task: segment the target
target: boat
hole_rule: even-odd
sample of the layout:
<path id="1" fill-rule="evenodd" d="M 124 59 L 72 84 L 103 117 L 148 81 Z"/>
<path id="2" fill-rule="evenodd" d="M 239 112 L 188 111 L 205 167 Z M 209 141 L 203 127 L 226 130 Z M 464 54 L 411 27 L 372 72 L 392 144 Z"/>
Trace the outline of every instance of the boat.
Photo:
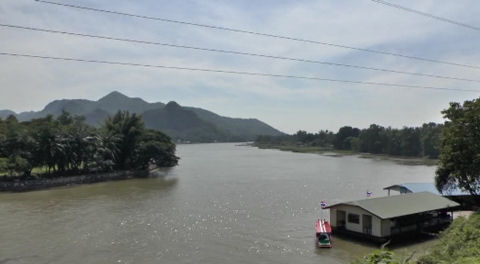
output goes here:
<path id="1" fill-rule="evenodd" d="M 316 234 L 315 237 L 315 241 L 318 247 L 321 248 L 331 248 L 332 246 L 332 230 L 330 225 L 328 221 L 324 220 L 317 219 L 315 225 Z"/>

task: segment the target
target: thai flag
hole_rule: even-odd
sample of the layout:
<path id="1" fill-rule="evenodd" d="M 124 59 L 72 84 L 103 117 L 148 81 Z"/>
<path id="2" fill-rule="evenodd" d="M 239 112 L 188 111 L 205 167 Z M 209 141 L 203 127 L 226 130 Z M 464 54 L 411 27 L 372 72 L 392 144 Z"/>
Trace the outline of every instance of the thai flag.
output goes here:
<path id="1" fill-rule="evenodd" d="M 373 194 L 374 193 L 367 190 L 366 195 L 367 197 L 371 197 Z"/>
<path id="2" fill-rule="evenodd" d="M 322 209 L 324 209 L 327 205 L 326 201 L 322 200 L 320 204 Z"/>

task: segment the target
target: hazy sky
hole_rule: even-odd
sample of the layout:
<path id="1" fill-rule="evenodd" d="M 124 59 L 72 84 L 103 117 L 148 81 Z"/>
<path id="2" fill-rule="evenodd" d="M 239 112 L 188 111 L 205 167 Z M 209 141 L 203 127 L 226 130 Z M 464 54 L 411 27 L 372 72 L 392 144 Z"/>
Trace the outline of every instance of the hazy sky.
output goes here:
<path id="1" fill-rule="evenodd" d="M 114 90 L 152 102 L 167 102 L 173 100 L 182 105 L 202 107 L 222 115 L 234 117 L 255 117 L 283 131 L 290 133 L 300 129 L 315 132 L 321 129 L 336 130 L 345 124 L 364 128 L 372 123 L 395 127 L 418 125 L 428 121 L 442 122 L 441 111 L 451 102 L 477 98 L 480 92 L 438 91 L 301 80 L 168 70 L 41 60 L 0 56 L 0 109 L 10 109 L 15 111 L 40 110 L 51 100 L 65 98 L 82 98 L 95 100 Z M 480 66 L 480 32 L 442 22 L 375 3 L 369 0 L 260 0 L 237 1 L 231 0 L 130 0 L 51 0 L 119 11 L 243 29 L 413 55 Z M 72 9 L 38 3 L 33 0 L 0 0 L 0 23 L 18 25 L 204 47 L 344 63 L 480 80 L 480 70 L 436 64 L 324 46 L 139 19 Z M 0 52 L 8 52 L 165 65 L 172 66 L 238 70 L 350 80 L 381 82 L 480 90 L 480 83 L 429 78 L 251 57 L 240 56 L 84 38 L 18 30 L 0 27 Z M 422 0 L 416 1 L 388 0 L 395 3 L 480 27 L 480 2 L 476 0 Z"/>

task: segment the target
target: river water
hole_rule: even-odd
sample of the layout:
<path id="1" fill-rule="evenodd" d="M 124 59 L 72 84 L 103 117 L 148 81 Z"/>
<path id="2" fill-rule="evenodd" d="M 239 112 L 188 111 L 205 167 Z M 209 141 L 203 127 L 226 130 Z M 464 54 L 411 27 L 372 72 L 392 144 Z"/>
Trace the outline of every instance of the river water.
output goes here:
<path id="1" fill-rule="evenodd" d="M 365 198 L 366 190 L 372 191 L 374 196 L 387 195 L 381 188 L 395 183 L 433 181 L 435 166 L 404 165 L 388 160 L 362 158 L 357 156 L 342 156 L 292 153 L 273 150 L 265 150 L 232 144 L 193 144 L 178 146 L 178 154 L 181 158 L 179 166 L 163 172 L 166 176 L 159 178 L 130 180 L 61 188 L 26 193 L 0 194 L 0 264 L 33 263 L 222 263 L 348 263 L 355 258 L 375 249 L 374 245 L 336 238 L 332 249 L 316 249 L 313 240 L 315 219 L 329 215 L 320 208 L 320 200 L 325 199 L 329 204 L 342 201 Z M 397 251 L 423 250 L 430 241 L 405 246 Z"/>

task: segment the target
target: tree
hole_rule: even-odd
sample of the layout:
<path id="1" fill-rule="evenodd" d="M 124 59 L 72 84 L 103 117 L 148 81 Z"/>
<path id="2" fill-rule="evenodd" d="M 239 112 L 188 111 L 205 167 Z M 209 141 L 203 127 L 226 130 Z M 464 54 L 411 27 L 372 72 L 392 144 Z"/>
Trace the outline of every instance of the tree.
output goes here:
<path id="1" fill-rule="evenodd" d="M 343 150 L 347 149 L 347 150 L 352 148 L 351 144 L 352 138 L 358 137 L 361 131 L 357 128 L 353 128 L 349 126 L 345 126 L 340 128 L 338 132 L 335 136 L 335 139 L 333 143 L 335 148 L 338 149 L 343 149 Z"/>
<path id="2" fill-rule="evenodd" d="M 105 130 L 100 130 L 99 133 L 94 136 L 85 138 L 89 142 L 88 151 L 87 162 L 87 166 L 101 171 L 110 171 L 114 170 L 115 165 L 115 161 L 118 160 L 118 155 L 119 151 L 118 147 L 121 139 L 119 135 L 114 134 Z"/>
<path id="3" fill-rule="evenodd" d="M 118 152 L 115 158 L 115 164 L 117 169 L 132 169 L 134 166 L 132 157 L 135 149 L 136 148 L 140 138 L 145 129 L 145 127 L 141 117 L 126 111 L 118 111 L 114 116 L 106 119 L 104 126 L 107 132 L 119 138 L 119 141 L 117 145 Z"/>
<path id="4" fill-rule="evenodd" d="M 469 192 L 480 202 L 480 104 L 480 100 L 476 99 L 471 101 L 465 101 L 462 105 L 458 103 L 450 103 L 450 107 L 441 112 L 447 120 L 442 131 L 439 162 L 439 166 L 436 172 L 436 182 L 437 188 L 441 191 L 445 191 L 458 187 Z"/>
<path id="5" fill-rule="evenodd" d="M 3 121 L 0 117 L 0 157 L 2 157 L 6 156 L 5 146 L 7 138 L 7 126 L 5 121 Z M 1 168 L 0 170 L 1 172 Z"/>
<path id="6" fill-rule="evenodd" d="M 51 171 L 56 172 L 58 163 L 63 164 L 63 160 L 65 152 L 65 148 L 61 141 L 61 137 L 59 135 L 59 123 L 55 120 L 53 116 L 50 115 L 44 118 L 35 119 L 29 122 L 23 124 L 28 127 L 30 132 L 29 133 L 36 143 L 36 147 L 34 150 L 32 162 L 36 165 L 47 166 L 49 174 Z"/>
<path id="7" fill-rule="evenodd" d="M 363 130 L 360 136 L 360 149 L 362 152 L 366 152 L 370 153 L 379 154 L 383 153 L 386 143 L 385 128 L 376 124 L 372 124 L 368 129 Z"/>
<path id="8" fill-rule="evenodd" d="M 30 176 L 32 170 L 35 164 L 32 160 L 34 150 L 36 146 L 36 143 L 30 135 L 27 127 L 18 122 L 14 116 L 9 116 L 6 121 L 6 129 L 3 142 L 2 143 L 2 149 L 0 154 L 3 156 L 3 167 L 8 171 L 11 176 L 18 174 L 25 176 Z"/>
<path id="9" fill-rule="evenodd" d="M 175 145 L 168 136 L 160 132 L 145 129 L 141 117 L 127 112 L 120 112 L 108 119 L 100 130 L 86 125 L 83 117 L 73 116 L 64 111 L 61 115 L 56 118 L 51 115 L 44 118 L 35 119 L 25 122 L 19 122 L 13 115 L 4 120 L 0 119 L 0 172 L 7 172 L 12 176 L 30 176 L 32 168 L 47 168 L 46 174 L 60 176 L 83 173 L 112 171 L 116 169 L 127 170 L 136 170 L 147 169 L 150 165 L 163 166 L 175 166 L 179 158 L 175 156 Z"/>
<path id="10" fill-rule="evenodd" d="M 401 134 L 401 146 L 402 152 L 401 154 L 405 156 L 418 156 L 422 153 L 421 144 L 419 130 L 414 128 L 412 128 L 404 127 L 401 131 L 400 136 Z"/>
<path id="11" fill-rule="evenodd" d="M 421 128 L 421 141 L 422 145 L 423 155 L 428 157 L 431 158 L 438 158 L 439 154 L 440 136 L 442 127 L 444 127 L 442 125 L 433 123 L 429 123 L 427 124 L 423 124 Z"/>
<path id="12" fill-rule="evenodd" d="M 145 130 L 145 131 L 139 141 L 138 147 L 136 149 L 135 158 L 135 162 L 134 167 L 141 169 L 147 169 L 150 164 L 160 167 L 168 167 L 175 166 L 178 162 L 179 158 L 175 156 L 175 144 L 172 143 L 170 137 L 159 131 L 150 130 Z"/>
<path id="13" fill-rule="evenodd" d="M 308 132 L 301 130 L 300 130 L 294 135 L 297 140 L 303 144 L 304 144 L 312 140 L 312 134 L 309 134 Z"/>

